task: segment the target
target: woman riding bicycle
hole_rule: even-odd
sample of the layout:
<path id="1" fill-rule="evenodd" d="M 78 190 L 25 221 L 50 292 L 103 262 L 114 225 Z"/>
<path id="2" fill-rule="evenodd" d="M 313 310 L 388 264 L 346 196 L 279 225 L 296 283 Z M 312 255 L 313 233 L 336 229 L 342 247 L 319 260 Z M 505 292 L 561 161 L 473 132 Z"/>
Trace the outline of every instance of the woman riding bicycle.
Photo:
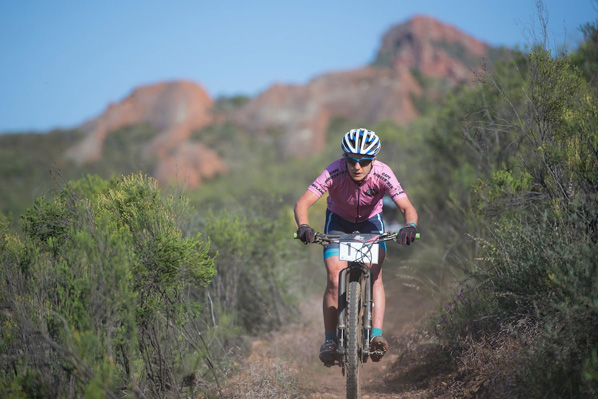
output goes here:
<path id="1" fill-rule="evenodd" d="M 359 232 L 380 234 L 385 232 L 382 216 L 383 200 L 384 195 L 388 195 L 403 215 L 405 225 L 397 236 L 397 242 L 404 245 L 409 245 L 416 239 L 417 213 L 391 169 L 385 164 L 377 160 L 376 155 L 380 152 L 381 144 L 375 132 L 362 128 L 350 130 L 342 137 L 341 147 L 344 156 L 330 164 L 310 186 L 297 202 L 294 209 L 298 238 L 305 244 L 314 242 L 315 232 L 309 225 L 308 209 L 328 191 L 325 233 L 332 234 Z M 319 359 L 326 364 L 333 363 L 337 356 L 338 345 L 336 336 L 339 271 L 347 266 L 347 262 L 339 260 L 339 244 L 331 244 L 324 247 L 324 261 L 327 271 L 327 284 L 323 299 L 323 313 L 325 333 L 325 340 L 320 349 Z M 383 354 L 388 350 L 388 342 L 382 335 L 382 331 L 385 308 L 385 293 L 382 278 L 382 267 L 387 247 L 383 241 L 380 245 L 379 263 L 371 265 L 371 273 L 373 284 L 373 300 L 375 305 L 373 309 L 371 346 L 373 350 Z M 372 357 L 372 361 L 379 361 L 382 356 Z"/>

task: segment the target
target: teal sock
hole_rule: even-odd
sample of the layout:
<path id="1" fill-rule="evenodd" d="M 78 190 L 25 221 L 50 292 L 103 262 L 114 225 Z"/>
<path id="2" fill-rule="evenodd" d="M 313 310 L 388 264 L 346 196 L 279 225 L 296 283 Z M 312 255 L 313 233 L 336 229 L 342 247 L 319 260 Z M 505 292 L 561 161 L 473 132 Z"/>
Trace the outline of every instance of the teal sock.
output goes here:
<path id="1" fill-rule="evenodd" d="M 382 329 L 376 328 L 372 328 L 372 330 L 371 337 L 380 336 L 382 335 Z"/>
<path id="2" fill-rule="evenodd" d="M 325 339 L 326 341 L 330 340 L 337 341 L 336 333 L 331 333 L 325 332 Z"/>

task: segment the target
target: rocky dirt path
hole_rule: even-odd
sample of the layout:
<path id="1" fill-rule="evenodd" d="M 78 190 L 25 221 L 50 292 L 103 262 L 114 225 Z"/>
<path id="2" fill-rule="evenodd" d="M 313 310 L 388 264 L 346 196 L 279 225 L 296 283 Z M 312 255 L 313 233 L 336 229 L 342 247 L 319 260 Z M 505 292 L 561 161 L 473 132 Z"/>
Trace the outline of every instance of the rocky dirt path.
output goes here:
<path id="1" fill-rule="evenodd" d="M 444 397 L 439 391 L 443 386 L 436 372 L 427 375 L 425 368 L 425 359 L 414 367 L 405 368 L 401 363 L 401 352 L 405 350 L 404 336 L 412 332 L 417 323 L 434 304 L 424 293 L 394 284 L 390 289 L 387 283 L 387 307 L 384 333 L 390 343 L 389 352 L 380 363 L 369 362 L 364 365 L 362 377 L 362 395 L 363 399 L 376 398 L 385 399 L 392 398 L 407 399 Z M 249 361 L 281 362 L 283 368 L 296 378 L 299 390 L 304 398 L 321 399 L 338 399 L 345 398 L 345 380 L 339 367 L 326 368 L 318 360 L 317 354 L 323 338 L 321 308 L 321 297 L 314 296 L 304 303 L 301 312 L 300 323 L 290 326 L 277 333 L 267 340 L 253 342 L 253 353 Z"/>

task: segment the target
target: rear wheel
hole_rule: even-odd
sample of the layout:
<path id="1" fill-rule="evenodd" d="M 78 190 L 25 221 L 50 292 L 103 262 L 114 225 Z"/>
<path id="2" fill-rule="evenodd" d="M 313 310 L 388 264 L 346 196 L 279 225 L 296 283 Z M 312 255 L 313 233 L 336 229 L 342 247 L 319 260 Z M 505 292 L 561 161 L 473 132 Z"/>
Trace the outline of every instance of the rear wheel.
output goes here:
<path id="1" fill-rule="evenodd" d="M 361 306 L 361 287 L 358 281 L 349 282 L 347 310 L 347 359 L 346 370 L 347 368 L 346 381 L 347 399 L 361 399 L 360 380 L 361 355 L 362 329 L 360 314 Z"/>

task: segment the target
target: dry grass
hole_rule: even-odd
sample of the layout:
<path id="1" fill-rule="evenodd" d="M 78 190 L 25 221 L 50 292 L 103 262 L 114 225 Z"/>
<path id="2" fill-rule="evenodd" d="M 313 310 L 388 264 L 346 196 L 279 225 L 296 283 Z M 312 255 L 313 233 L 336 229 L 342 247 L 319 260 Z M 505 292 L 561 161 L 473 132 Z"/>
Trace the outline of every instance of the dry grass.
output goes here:
<path id="1" fill-rule="evenodd" d="M 520 393 L 518 388 L 520 384 L 518 372 L 526 361 L 537 337 L 537 327 L 522 319 L 517 325 L 508 325 L 495 335 L 487 335 L 476 341 L 470 338 L 466 339 L 464 351 L 459 354 L 459 368 L 455 378 L 459 383 L 464 393 L 469 392 L 479 397 L 485 397 L 518 398 Z"/>
<path id="2" fill-rule="evenodd" d="M 307 398 L 307 396 L 302 395 L 299 391 L 294 373 L 285 362 L 278 359 L 273 359 L 257 358 L 252 355 L 244 364 L 240 372 L 227 380 L 223 389 L 223 398 L 238 399 L 244 398 L 251 399 L 296 399 Z"/>
<path id="3" fill-rule="evenodd" d="M 517 372 L 528 357 L 528 350 L 533 346 L 537 328 L 526 322 L 521 322 L 515 326 L 510 326 L 495 334 L 476 340 L 466 338 L 460 353 L 451 353 L 449 349 L 443 345 L 437 337 L 424 328 L 415 328 L 392 344 L 400 347 L 401 355 L 392 365 L 384 380 L 386 386 L 391 388 L 402 398 L 459 398 L 463 399 L 476 398 L 521 398 L 518 387 L 519 377 Z"/>

